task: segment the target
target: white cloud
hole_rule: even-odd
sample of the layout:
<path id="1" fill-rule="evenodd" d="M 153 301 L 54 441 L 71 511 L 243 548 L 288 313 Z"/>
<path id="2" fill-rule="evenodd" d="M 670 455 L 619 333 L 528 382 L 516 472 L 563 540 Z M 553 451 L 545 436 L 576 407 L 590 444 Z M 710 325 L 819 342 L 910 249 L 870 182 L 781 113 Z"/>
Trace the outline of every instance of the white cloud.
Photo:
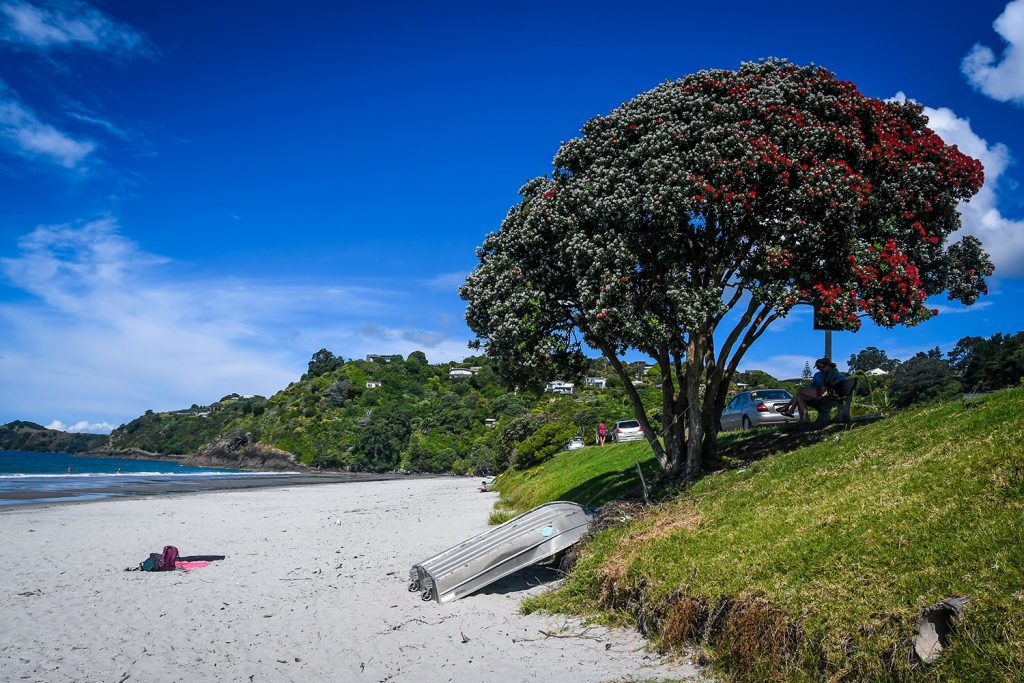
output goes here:
<path id="1" fill-rule="evenodd" d="M 944 304 L 930 305 L 928 307 L 938 311 L 940 315 L 961 314 L 977 312 L 989 308 L 992 304 L 992 300 L 986 299 L 977 302 L 970 306 L 955 306 Z"/>
<path id="2" fill-rule="evenodd" d="M 453 291 L 462 285 L 465 281 L 468 273 L 463 271 L 440 274 L 430 279 L 423 281 L 423 284 L 432 290 L 444 292 Z"/>
<path id="3" fill-rule="evenodd" d="M 109 434 L 116 426 L 106 422 L 92 423 L 85 420 L 81 420 L 70 425 L 68 425 L 59 420 L 54 420 L 45 428 L 72 433 L 84 433 Z"/>
<path id="4" fill-rule="evenodd" d="M 133 134 L 123 128 L 118 126 L 112 122 L 92 112 L 72 111 L 66 114 L 76 120 L 96 127 L 115 137 L 125 141 L 129 141 L 133 139 Z"/>
<path id="5" fill-rule="evenodd" d="M 47 123 L 43 123 L 30 108 L 21 101 L 18 96 L 0 79 L 0 144 L 10 152 L 26 158 L 41 159 L 69 169 L 80 166 L 95 149 L 95 144 L 86 140 L 79 140 Z"/>
<path id="6" fill-rule="evenodd" d="M 960 204 L 959 208 L 962 218 L 962 229 L 951 237 L 951 241 L 956 241 L 962 233 L 975 235 L 981 240 L 996 266 L 998 275 L 1017 276 L 1024 274 L 1024 220 L 1015 220 L 1003 216 L 998 207 L 999 199 L 1000 178 L 1012 160 L 1009 149 L 1001 143 L 990 144 L 973 131 L 969 120 L 957 116 L 951 109 L 943 107 L 935 108 L 924 106 L 924 112 L 929 120 L 929 126 L 948 144 L 957 145 L 960 150 L 982 162 L 985 172 L 985 184 L 970 202 Z M 907 98 L 901 91 L 893 99 L 901 101 Z"/>
<path id="7" fill-rule="evenodd" d="M 323 346 L 345 357 L 360 357 L 368 353 L 402 353 L 423 350 L 432 362 L 464 357 L 469 354 L 465 340 L 414 327 L 390 324 L 389 320 L 402 317 L 406 293 L 378 288 L 326 284 L 244 280 L 236 278 L 194 279 L 182 274 L 186 266 L 147 252 L 122 234 L 116 220 L 106 218 L 79 225 L 41 226 L 21 238 L 17 255 L 0 259 L 0 279 L 33 296 L 27 301 L 6 300 L 0 307 L 0 415 L 42 421 L 41 415 L 72 415 L 88 423 L 123 423 L 149 409 L 162 410 L 209 402 L 229 393 L 271 395 L 299 377 L 312 353 Z"/>
<path id="8" fill-rule="evenodd" d="M 138 53 L 149 54 L 150 50 L 143 35 L 128 25 L 115 21 L 89 4 L 75 0 L 66 0 L 48 3 L 44 6 L 22 0 L 9 0 L 0 4 L 0 17 L 3 21 L 0 37 L 9 42 L 44 50 L 81 48 L 101 52 L 120 54 Z"/>
<path id="9" fill-rule="evenodd" d="M 961 70 L 973 86 L 983 93 L 999 101 L 1024 103 L 1024 0 L 1014 0 L 1007 4 L 1003 12 L 993 23 L 993 28 L 1007 44 L 999 62 L 992 49 L 979 43 L 974 45 L 962 61 Z"/>
<path id="10" fill-rule="evenodd" d="M 325 347 L 336 351 L 341 349 L 346 357 L 362 358 L 369 354 L 408 356 L 412 351 L 423 351 L 431 364 L 463 359 L 477 352 L 468 348 L 468 336 L 454 336 L 435 331 L 415 328 L 397 327 L 368 323 L 355 326 L 338 326 L 317 332 L 315 348 Z"/>
<path id="11" fill-rule="evenodd" d="M 803 326 L 809 326 L 812 322 L 812 317 L 813 309 L 809 306 L 800 305 L 791 309 L 787 316 L 774 322 L 767 330 L 770 333 L 776 333 L 786 331 L 796 325 Z"/>

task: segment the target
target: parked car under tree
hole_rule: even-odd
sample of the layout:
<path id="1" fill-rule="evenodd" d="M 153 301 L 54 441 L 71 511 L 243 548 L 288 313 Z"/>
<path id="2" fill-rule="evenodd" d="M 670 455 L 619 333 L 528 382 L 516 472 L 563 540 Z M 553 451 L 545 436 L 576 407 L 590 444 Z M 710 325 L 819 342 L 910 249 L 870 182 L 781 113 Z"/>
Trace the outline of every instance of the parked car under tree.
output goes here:
<path id="1" fill-rule="evenodd" d="M 721 419 L 722 430 L 749 429 L 756 426 L 787 423 L 797 421 L 798 417 L 791 417 L 778 412 L 794 398 L 790 392 L 780 389 L 762 389 L 742 392 L 733 397 L 722 412 Z"/>

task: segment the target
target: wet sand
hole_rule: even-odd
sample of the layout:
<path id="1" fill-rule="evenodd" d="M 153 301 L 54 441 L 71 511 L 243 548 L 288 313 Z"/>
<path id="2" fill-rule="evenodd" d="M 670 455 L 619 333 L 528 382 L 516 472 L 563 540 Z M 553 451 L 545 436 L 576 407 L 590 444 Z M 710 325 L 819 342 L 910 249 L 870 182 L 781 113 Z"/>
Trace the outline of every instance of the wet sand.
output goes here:
<path id="1" fill-rule="evenodd" d="M 151 481 L 137 481 L 117 486 L 71 487 L 53 491 L 0 491 L 0 500 L 29 500 L 40 499 L 39 505 L 52 504 L 48 499 L 59 499 L 71 502 L 88 501 L 90 497 L 134 497 L 167 494 L 179 494 L 223 490 L 231 490 L 361 482 L 416 478 L 422 478 L 422 475 L 352 473 L 304 474 L 267 474 L 253 477 L 192 479 L 168 481 L 154 476 Z M 130 472 L 125 478 L 133 476 Z"/>

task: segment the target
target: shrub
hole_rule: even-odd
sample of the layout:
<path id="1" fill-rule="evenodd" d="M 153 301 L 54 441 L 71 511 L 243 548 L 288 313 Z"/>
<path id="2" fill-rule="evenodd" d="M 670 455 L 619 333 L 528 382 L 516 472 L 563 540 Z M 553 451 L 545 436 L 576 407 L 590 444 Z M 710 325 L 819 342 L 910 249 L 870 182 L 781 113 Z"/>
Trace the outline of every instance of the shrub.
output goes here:
<path id="1" fill-rule="evenodd" d="M 960 391 L 961 387 L 950 364 L 942 359 L 937 349 L 928 353 L 919 353 L 898 367 L 893 375 L 892 391 L 898 406 L 903 407 L 913 404 L 950 396 Z"/>
<path id="2" fill-rule="evenodd" d="M 542 427 L 552 421 L 551 417 L 545 414 L 529 413 L 515 417 L 508 421 L 502 420 L 499 424 L 498 432 L 496 438 L 499 462 L 504 461 L 504 467 L 513 467 L 517 459 L 516 449 L 519 444 L 527 439 Z"/>
<path id="3" fill-rule="evenodd" d="M 575 427 L 561 422 L 552 422 L 542 427 L 527 439 L 516 446 L 516 469 L 527 469 L 543 463 L 558 453 L 576 433 Z"/>

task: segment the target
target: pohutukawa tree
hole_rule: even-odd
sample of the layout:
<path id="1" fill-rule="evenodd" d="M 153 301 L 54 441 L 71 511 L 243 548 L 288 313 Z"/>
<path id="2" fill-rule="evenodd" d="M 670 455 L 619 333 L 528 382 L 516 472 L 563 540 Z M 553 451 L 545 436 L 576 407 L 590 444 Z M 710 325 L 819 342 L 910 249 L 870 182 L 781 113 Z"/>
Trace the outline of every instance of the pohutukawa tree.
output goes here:
<path id="1" fill-rule="evenodd" d="M 526 182 L 498 232 L 490 234 L 478 251 L 479 263 L 459 292 L 468 303 L 467 322 L 503 377 L 522 387 L 582 369 L 586 346 L 601 351 L 619 374 L 661 467 L 670 475 L 698 476 L 704 463 L 716 460 L 716 437 L 729 383 L 746 351 L 775 322 L 800 304 L 813 304 L 827 321 L 840 329 L 857 330 L 865 317 L 883 326 L 915 325 L 936 314 L 924 301 L 939 292 L 969 305 L 983 292 L 993 268 L 977 239 L 968 236 L 949 246 L 946 238 L 961 226 L 956 204 L 973 196 L 983 184 L 982 164 L 943 142 L 928 126 L 920 105 L 871 99 L 823 68 L 772 59 L 730 70 L 703 71 L 660 86 L 585 124 L 581 136 L 563 144 L 554 159 L 554 174 Z M 620 358 L 631 348 L 658 361 L 662 405 L 649 415 Z M 652 429 L 652 417 L 660 420 L 660 431 Z"/>

